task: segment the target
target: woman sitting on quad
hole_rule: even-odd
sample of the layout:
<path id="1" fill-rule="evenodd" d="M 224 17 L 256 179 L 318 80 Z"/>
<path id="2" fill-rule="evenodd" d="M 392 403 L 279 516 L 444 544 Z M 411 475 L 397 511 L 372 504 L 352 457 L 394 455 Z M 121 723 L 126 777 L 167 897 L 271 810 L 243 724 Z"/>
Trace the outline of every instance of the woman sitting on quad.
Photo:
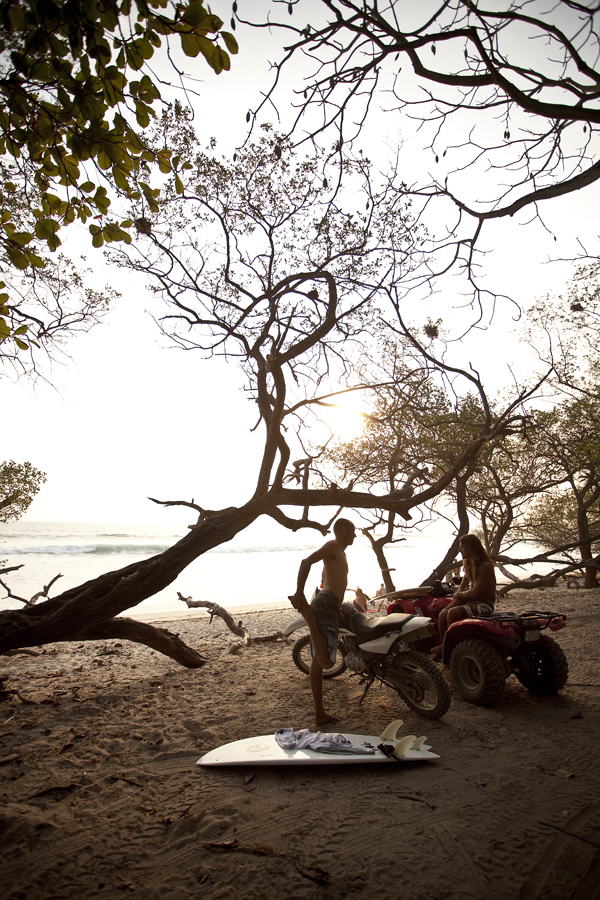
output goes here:
<path id="1" fill-rule="evenodd" d="M 438 621 L 441 643 L 433 648 L 431 656 L 434 660 L 441 656 L 443 639 L 449 626 L 459 620 L 476 616 L 488 616 L 493 612 L 496 594 L 496 580 L 493 561 L 476 535 L 468 534 L 460 538 L 459 549 L 462 555 L 464 574 L 461 584 L 453 593 L 453 601 L 440 612 Z"/>

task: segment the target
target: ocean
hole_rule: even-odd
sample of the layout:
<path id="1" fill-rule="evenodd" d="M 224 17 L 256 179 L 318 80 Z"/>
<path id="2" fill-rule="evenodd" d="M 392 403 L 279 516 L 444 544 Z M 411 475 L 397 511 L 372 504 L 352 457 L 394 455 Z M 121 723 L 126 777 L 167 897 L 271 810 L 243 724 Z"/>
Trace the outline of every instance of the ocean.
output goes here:
<path id="1" fill-rule="evenodd" d="M 161 552 L 185 535 L 187 529 L 147 525 L 19 522 L 0 524 L 0 568 L 17 565 L 22 567 L 1 577 L 13 594 L 29 599 L 60 572 L 61 576 L 49 592 L 52 596 L 107 572 L 118 569 Z M 281 544 L 243 544 L 244 535 L 204 555 L 193 563 L 168 587 L 124 614 L 145 621 L 158 621 L 197 615 L 177 599 L 177 591 L 196 600 L 211 600 L 229 610 L 256 610 L 287 606 L 289 594 L 293 592 L 300 560 L 324 543 L 320 535 L 286 533 L 281 530 Z M 394 579 L 396 588 L 415 586 L 422 582 L 448 546 L 448 537 L 415 533 L 388 551 L 388 564 L 395 569 Z M 361 587 L 371 597 L 381 584 L 381 577 L 374 555 L 366 538 L 359 534 L 347 553 L 349 561 L 349 588 Z M 306 589 L 309 595 L 319 581 L 320 571 L 315 565 Z M 20 601 L 0 599 L 0 610 L 24 607 Z M 6 591 L 1 589 L 0 598 L 6 598 Z M 349 590 L 347 599 L 354 595 Z"/>

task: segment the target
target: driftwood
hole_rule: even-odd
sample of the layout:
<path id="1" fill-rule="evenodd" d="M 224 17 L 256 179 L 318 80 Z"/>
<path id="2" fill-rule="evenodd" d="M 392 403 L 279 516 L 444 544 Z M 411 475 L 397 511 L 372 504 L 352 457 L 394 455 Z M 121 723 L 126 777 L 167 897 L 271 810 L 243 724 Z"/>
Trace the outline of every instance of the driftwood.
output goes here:
<path id="1" fill-rule="evenodd" d="M 4 581 L 0 580 L 0 584 L 7 592 L 7 599 L 13 599 L 23 603 L 29 607 L 34 606 L 40 597 L 47 598 L 51 588 L 57 580 L 63 576 L 59 573 L 46 585 L 44 585 L 43 589 L 35 594 L 28 600 L 13 593 L 9 586 L 4 583 Z M 16 566 L 6 569 L 0 570 L 0 574 L 2 574 L 19 569 L 22 566 Z"/>
<path id="2" fill-rule="evenodd" d="M 29 700 L 22 695 L 18 689 L 8 689 L 7 686 L 9 675 L 0 677 L 0 702 L 6 700 L 11 696 L 15 696 L 23 703 L 27 705 L 36 705 L 36 701 Z"/>
<path id="3" fill-rule="evenodd" d="M 231 632 L 242 640 L 230 642 L 225 649 L 225 653 L 233 654 L 253 643 L 274 643 L 278 641 L 288 642 L 289 638 L 280 631 L 268 635 L 252 637 L 240 619 L 237 624 L 229 612 L 219 605 L 211 601 L 194 601 L 191 596 L 186 598 L 181 593 L 177 592 L 178 599 L 183 602 L 190 608 L 204 608 L 209 611 L 211 623 L 214 616 L 217 616 L 223 620 Z"/>

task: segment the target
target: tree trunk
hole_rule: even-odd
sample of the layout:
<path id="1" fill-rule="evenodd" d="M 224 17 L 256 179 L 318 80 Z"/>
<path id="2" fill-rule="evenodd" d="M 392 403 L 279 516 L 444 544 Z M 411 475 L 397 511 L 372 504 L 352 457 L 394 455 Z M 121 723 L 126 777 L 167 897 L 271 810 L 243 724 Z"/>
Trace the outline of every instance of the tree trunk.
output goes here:
<path id="1" fill-rule="evenodd" d="M 430 584 L 434 581 L 443 579 L 452 566 L 458 552 L 460 540 L 461 536 L 469 532 L 469 517 L 466 502 L 466 489 L 468 481 L 472 473 L 472 467 L 469 467 L 465 472 L 456 478 L 456 500 L 459 523 L 458 531 L 443 559 L 433 570 L 429 577 L 420 584 L 425 585 Z"/>
<path id="2" fill-rule="evenodd" d="M 577 491 L 575 494 L 577 505 L 577 518 L 578 536 L 580 543 L 580 552 L 582 561 L 591 559 L 593 555 L 589 523 L 587 515 L 587 506 Z M 595 566 L 586 565 L 584 568 L 585 588 L 591 588 L 596 587 L 597 570 Z"/>
<path id="3" fill-rule="evenodd" d="M 393 527 L 394 529 L 393 518 L 394 514 L 392 512 L 391 517 L 391 524 L 389 524 L 386 535 L 379 539 L 375 539 L 368 530 L 364 532 L 370 543 L 373 551 L 376 557 L 377 563 L 381 571 L 383 583 L 385 588 L 385 593 L 390 593 L 396 590 L 395 585 L 391 575 L 391 571 L 383 548 L 389 543 L 393 541 Z"/>
<path id="4" fill-rule="evenodd" d="M 8 650 L 39 646 L 62 641 L 89 639 L 124 636 L 123 629 L 129 629 L 129 640 L 138 640 L 136 634 L 142 637 L 142 643 L 159 642 L 157 648 L 163 653 L 162 646 L 181 656 L 184 644 L 177 648 L 170 642 L 149 631 L 150 626 L 135 623 L 138 628 L 117 624 L 114 617 L 167 587 L 193 560 L 209 550 L 230 540 L 270 507 L 269 497 L 251 501 L 240 509 L 230 508 L 212 516 L 171 547 L 158 555 L 105 574 L 34 606 L 0 613 L 0 654 Z M 184 665 L 198 666 L 200 657 L 182 655 L 182 659 L 172 656 Z"/>

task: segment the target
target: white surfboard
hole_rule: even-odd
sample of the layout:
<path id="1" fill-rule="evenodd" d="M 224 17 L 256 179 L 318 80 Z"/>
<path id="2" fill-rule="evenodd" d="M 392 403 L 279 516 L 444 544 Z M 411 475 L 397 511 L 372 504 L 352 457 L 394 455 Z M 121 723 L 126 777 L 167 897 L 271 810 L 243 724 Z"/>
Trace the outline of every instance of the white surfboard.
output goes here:
<path id="1" fill-rule="evenodd" d="M 349 734 L 343 734 L 357 752 L 322 752 L 308 748 L 288 750 L 279 746 L 274 734 L 243 739 L 223 745 L 209 752 L 196 761 L 198 766 L 229 766 L 250 765 L 254 766 L 293 765 L 328 765 L 426 761 L 439 758 L 425 742 L 425 736 L 408 735 L 397 741 L 397 729 L 403 723 L 398 720 L 387 727 L 382 736 L 376 736 Z M 383 743 L 387 744 L 393 752 L 392 757 L 376 748 Z"/>

